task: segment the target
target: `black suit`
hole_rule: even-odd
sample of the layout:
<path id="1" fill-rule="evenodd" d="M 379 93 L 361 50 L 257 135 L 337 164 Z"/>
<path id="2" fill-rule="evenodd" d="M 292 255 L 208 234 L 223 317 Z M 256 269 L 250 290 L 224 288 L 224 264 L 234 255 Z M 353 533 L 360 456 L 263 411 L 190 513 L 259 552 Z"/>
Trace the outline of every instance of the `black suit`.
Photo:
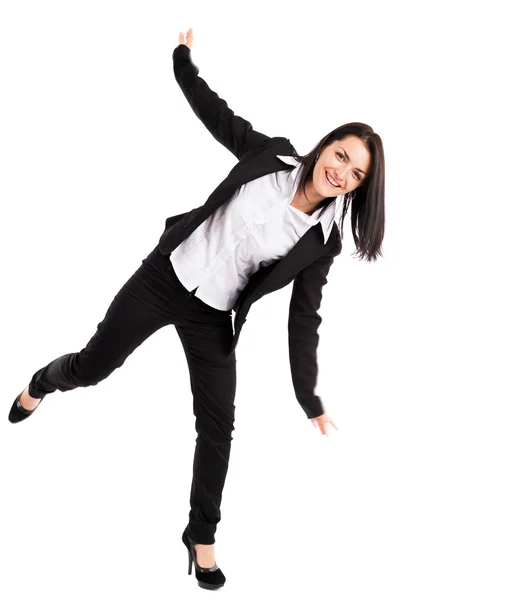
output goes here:
<path id="1" fill-rule="evenodd" d="M 314 392 L 317 376 L 316 355 L 320 318 L 317 312 L 321 302 L 322 289 L 334 258 L 341 250 L 338 228 L 335 222 L 329 239 L 324 243 L 321 225 L 317 224 L 307 231 L 284 258 L 254 273 L 235 304 L 234 336 L 231 320 L 231 310 L 217 310 L 190 293 L 177 278 L 168 255 L 242 184 L 269 173 L 292 167 L 275 156 L 291 155 L 294 150 L 288 139 L 282 137 L 270 138 L 253 130 L 248 122 L 234 114 L 197 74 L 197 69 L 191 62 L 188 48 L 181 44 L 174 52 L 175 75 L 194 111 L 217 139 L 236 155 L 239 161 L 202 207 L 166 219 L 166 228 L 157 245 L 115 296 L 96 332 L 82 350 L 62 355 L 34 373 L 29 385 L 29 394 L 36 399 L 58 390 L 63 391 L 97 384 L 123 364 L 130 354 L 154 332 L 169 324 L 175 325 L 187 357 L 197 433 L 190 501 L 191 507 L 187 532 L 196 543 L 213 544 L 217 525 L 221 518 L 220 507 L 229 461 L 235 410 L 236 376 L 235 346 L 250 307 L 256 300 L 294 281 L 289 314 L 289 345 L 291 370 L 297 399 L 309 419 L 324 413 L 320 399 Z M 145 398 L 146 409 L 157 416 L 157 404 Z"/>
<path id="2" fill-rule="evenodd" d="M 319 397 L 314 394 L 317 378 L 317 349 L 319 338 L 317 331 L 322 319 L 318 313 L 322 298 L 322 287 L 327 283 L 327 275 L 335 257 L 341 252 L 341 242 L 338 227 L 335 221 L 330 237 L 325 245 L 320 224 L 312 226 L 285 257 L 261 268 L 251 276 L 247 285 L 242 291 L 235 306 L 234 333 L 231 352 L 235 349 L 249 310 L 253 303 L 268 294 L 284 287 L 294 280 L 289 312 L 288 327 L 290 364 L 295 391 L 299 402 L 318 410 L 321 405 Z M 174 71 L 176 79 L 194 112 L 217 141 L 233 153 L 239 161 L 227 176 L 211 194 L 205 204 L 190 211 L 167 218 L 165 230 L 159 241 L 159 250 L 167 256 L 219 207 L 231 197 L 237 188 L 252 180 L 277 171 L 295 168 L 278 159 L 276 155 L 293 155 L 294 148 L 288 139 L 283 137 L 269 137 L 253 129 L 248 121 L 234 114 L 225 101 L 216 94 L 198 74 L 200 69 L 192 62 L 189 48 L 182 43 L 173 51 Z"/>

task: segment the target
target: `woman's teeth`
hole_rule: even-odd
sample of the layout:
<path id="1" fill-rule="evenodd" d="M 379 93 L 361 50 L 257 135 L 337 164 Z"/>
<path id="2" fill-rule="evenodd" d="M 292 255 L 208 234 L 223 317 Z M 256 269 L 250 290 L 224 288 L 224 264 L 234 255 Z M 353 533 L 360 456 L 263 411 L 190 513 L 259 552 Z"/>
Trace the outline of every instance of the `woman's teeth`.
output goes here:
<path id="1" fill-rule="evenodd" d="M 327 173 L 325 171 L 325 173 L 327 180 L 330 184 L 331 185 L 336 188 L 341 187 L 337 184 L 334 184 L 330 179 Z"/>

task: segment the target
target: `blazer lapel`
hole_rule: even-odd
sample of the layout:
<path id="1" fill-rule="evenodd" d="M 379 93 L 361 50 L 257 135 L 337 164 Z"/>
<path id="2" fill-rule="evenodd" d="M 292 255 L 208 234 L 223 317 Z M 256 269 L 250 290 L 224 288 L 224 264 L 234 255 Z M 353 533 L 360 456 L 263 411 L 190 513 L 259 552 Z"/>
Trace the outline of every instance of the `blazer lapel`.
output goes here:
<path id="1" fill-rule="evenodd" d="M 324 254 L 334 246 L 340 245 L 337 224 L 333 226 L 332 232 L 325 245 L 321 224 L 318 223 L 309 229 L 299 240 L 286 256 L 260 269 L 250 277 L 249 282 L 240 295 L 235 306 L 235 313 L 245 301 L 251 304 L 266 294 L 281 288 L 288 284 L 300 271 Z M 231 174 L 237 169 L 235 176 L 241 181 L 239 185 L 267 174 L 294 167 L 277 158 L 276 154 L 291 155 L 294 149 L 287 138 L 271 138 L 271 144 L 254 159 L 247 159 L 242 166 L 242 160 L 236 165 Z"/>
<path id="2" fill-rule="evenodd" d="M 261 267 L 250 277 L 247 285 L 240 294 L 234 307 L 235 313 L 235 329 L 240 321 L 244 320 L 251 305 L 264 296 L 288 285 L 300 271 L 326 253 L 334 246 L 340 245 L 338 230 L 336 223 L 326 244 L 323 243 L 323 235 L 321 225 L 317 223 L 305 233 L 285 257 L 274 262 L 267 266 Z"/>
<path id="3" fill-rule="evenodd" d="M 257 178 L 273 172 L 295 168 L 276 158 L 276 154 L 284 153 L 289 154 L 293 152 L 293 148 L 288 139 L 279 137 L 269 139 L 259 147 L 248 153 L 239 161 L 235 165 L 226 177 L 209 196 L 205 204 L 185 213 L 167 218 L 165 229 L 159 240 L 158 246 L 163 255 L 168 255 L 218 208 L 232 196 L 236 190 L 244 184 Z"/>

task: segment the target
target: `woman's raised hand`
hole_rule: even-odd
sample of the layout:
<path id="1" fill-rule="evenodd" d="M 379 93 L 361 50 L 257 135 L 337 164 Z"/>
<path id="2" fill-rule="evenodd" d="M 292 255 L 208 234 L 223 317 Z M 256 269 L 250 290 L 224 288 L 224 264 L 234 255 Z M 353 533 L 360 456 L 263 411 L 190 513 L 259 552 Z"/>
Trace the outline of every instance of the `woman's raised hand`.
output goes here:
<path id="1" fill-rule="evenodd" d="M 191 27 L 186 33 L 186 36 L 183 31 L 179 33 L 179 43 L 182 44 L 186 45 L 189 49 L 191 49 L 193 41 L 193 31 Z"/>

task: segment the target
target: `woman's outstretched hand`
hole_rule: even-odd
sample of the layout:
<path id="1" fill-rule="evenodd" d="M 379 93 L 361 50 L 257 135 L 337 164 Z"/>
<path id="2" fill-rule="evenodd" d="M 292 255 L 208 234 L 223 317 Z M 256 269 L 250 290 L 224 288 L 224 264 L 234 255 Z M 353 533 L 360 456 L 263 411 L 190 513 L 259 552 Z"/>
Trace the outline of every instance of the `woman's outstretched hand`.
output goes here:
<path id="1" fill-rule="evenodd" d="M 189 49 L 191 49 L 193 41 L 193 31 L 191 27 L 186 33 L 186 37 L 187 39 L 185 41 L 185 34 L 182 32 L 179 33 L 179 43 L 182 44 L 186 45 Z"/>
<path id="2" fill-rule="evenodd" d="M 326 423 L 331 423 L 333 427 L 337 430 L 338 429 L 332 419 L 325 413 L 318 417 L 311 419 L 312 423 L 314 427 L 318 426 L 322 434 L 328 436 L 326 425 Z"/>

